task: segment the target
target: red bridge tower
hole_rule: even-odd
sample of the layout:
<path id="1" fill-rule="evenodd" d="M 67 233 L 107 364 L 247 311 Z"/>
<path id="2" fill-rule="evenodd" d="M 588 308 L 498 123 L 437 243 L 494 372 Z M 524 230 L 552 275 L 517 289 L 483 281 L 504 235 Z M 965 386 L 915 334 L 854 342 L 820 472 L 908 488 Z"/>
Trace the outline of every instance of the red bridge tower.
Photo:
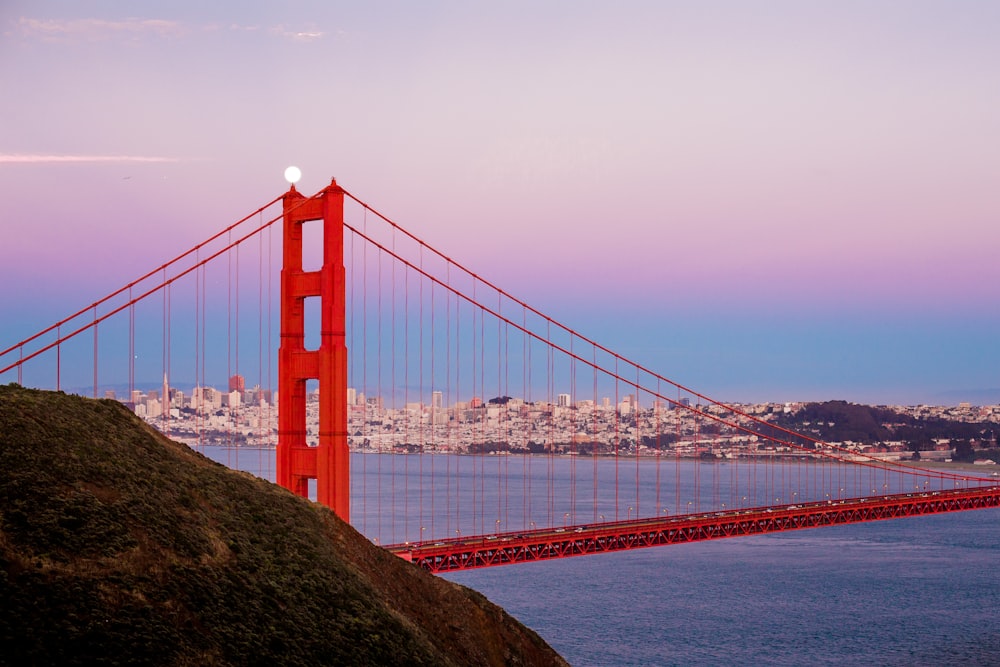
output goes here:
<path id="1" fill-rule="evenodd" d="M 296 191 L 293 184 L 283 198 L 283 265 L 281 273 L 281 310 L 279 359 L 278 438 L 276 471 L 278 484 L 302 496 L 308 496 L 308 480 L 316 479 L 317 501 L 329 507 L 345 521 L 349 521 L 349 455 L 347 443 L 347 370 L 345 284 L 343 225 L 344 192 L 333 179 L 330 185 L 314 197 L 307 198 Z M 303 223 L 323 220 L 323 263 L 319 271 L 303 271 Z M 306 441 L 306 382 L 311 379 L 319 380 L 319 445 L 311 448 Z M 305 346 L 305 298 L 319 296 L 321 308 L 321 334 L 319 349 L 307 350 Z"/>

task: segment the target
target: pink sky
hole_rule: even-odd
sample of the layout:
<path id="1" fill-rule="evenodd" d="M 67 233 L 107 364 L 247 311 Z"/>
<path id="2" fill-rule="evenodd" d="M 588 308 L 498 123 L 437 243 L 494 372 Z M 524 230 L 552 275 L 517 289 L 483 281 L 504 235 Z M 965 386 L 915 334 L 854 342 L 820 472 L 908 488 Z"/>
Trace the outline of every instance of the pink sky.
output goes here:
<path id="1" fill-rule="evenodd" d="M 6 286 L 29 280 L 41 290 L 28 304 L 22 290 L 3 289 L 4 339 L 48 325 L 29 313 L 64 314 L 113 289 L 268 201 L 283 190 L 282 169 L 293 162 L 305 172 L 299 189 L 312 193 L 335 176 L 344 187 L 453 256 L 542 309 L 595 327 L 612 348 L 619 335 L 668 376 L 673 368 L 736 391 L 830 392 L 857 400 L 1000 387 L 1000 346 L 976 340 L 999 324 L 1000 170 L 1000 6 L 987 2 L 689 3 L 506 3 L 498 5 L 303 2 L 287 7 L 266 3 L 160 3 L 132 5 L 14 0 L 0 6 L 0 123 L 0 278 Z M 811 322 L 789 338 L 787 359 L 774 359 L 766 346 L 740 355 L 768 361 L 744 369 L 747 380 L 719 379 L 710 362 L 733 325 L 775 328 L 760 339 L 793 335 L 780 322 Z M 841 383 L 805 343 L 827 338 L 832 325 L 851 332 L 867 328 L 909 353 L 886 356 L 850 332 L 827 341 L 866 372 Z M 596 300 L 629 315 L 638 331 L 680 321 L 695 331 L 683 352 L 610 330 L 594 314 Z"/>

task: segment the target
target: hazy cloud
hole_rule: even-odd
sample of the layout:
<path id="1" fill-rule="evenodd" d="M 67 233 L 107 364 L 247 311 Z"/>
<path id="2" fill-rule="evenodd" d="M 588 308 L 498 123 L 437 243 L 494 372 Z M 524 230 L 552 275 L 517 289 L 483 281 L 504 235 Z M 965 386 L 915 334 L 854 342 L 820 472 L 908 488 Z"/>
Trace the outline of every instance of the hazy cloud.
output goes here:
<path id="1" fill-rule="evenodd" d="M 302 30 L 298 31 L 286 29 L 282 24 L 271 29 L 273 33 L 285 38 L 291 39 L 295 41 L 313 41 L 322 38 L 326 32 L 315 30 Z"/>
<path id="2" fill-rule="evenodd" d="M 148 156 L 112 155 L 63 155 L 41 154 L 0 154 L 0 163 L 13 164 L 40 164 L 63 163 L 157 163 L 179 162 L 176 158 Z"/>
<path id="3" fill-rule="evenodd" d="M 152 36 L 159 37 L 175 36 L 192 30 L 213 33 L 224 31 L 248 34 L 261 31 L 260 26 L 232 23 L 227 25 L 215 23 L 196 26 L 187 26 L 175 21 L 159 19 L 128 18 L 120 20 L 108 20 L 95 18 L 56 20 L 21 17 L 16 25 L 23 36 L 52 40 L 69 40 L 73 39 L 95 41 L 117 38 L 135 39 Z M 270 28 L 270 33 L 282 38 L 303 42 L 318 40 L 327 34 L 323 31 L 312 29 L 293 30 L 281 25 Z"/>
<path id="4" fill-rule="evenodd" d="M 21 17 L 18 22 L 18 26 L 23 35 L 55 39 L 64 38 L 76 38 L 97 40 L 120 36 L 132 38 L 147 35 L 165 36 L 181 33 L 181 25 L 171 20 L 130 18 L 116 21 L 92 18 L 64 20 L 49 20 Z"/>

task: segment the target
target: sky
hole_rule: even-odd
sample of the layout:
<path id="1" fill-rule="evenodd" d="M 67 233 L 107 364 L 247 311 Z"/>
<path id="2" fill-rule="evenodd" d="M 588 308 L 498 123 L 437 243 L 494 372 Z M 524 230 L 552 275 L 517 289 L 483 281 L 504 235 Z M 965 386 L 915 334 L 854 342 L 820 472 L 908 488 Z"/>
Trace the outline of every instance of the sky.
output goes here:
<path id="1" fill-rule="evenodd" d="M 188 2 L 5 0 L 0 7 L 0 342 L 3 349 L 167 260 L 285 191 L 284 167 L 302 168 L 301 192 L 314 193 L 335 177 L 343 187 L 489 280 L 567 325 L 682 384 L 725 401 L 845 400 L 874 403 L 1000 403 L 1000 39 L 1000 4 L 991 1 L 683 2 Z"/>

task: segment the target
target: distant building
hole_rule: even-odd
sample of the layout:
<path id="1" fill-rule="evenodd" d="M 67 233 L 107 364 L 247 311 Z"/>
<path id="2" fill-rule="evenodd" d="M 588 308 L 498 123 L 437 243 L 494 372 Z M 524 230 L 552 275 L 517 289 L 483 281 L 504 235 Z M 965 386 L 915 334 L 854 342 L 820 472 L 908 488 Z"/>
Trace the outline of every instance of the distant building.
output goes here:
<path id="1" fill-rule="evenodd" d="M 245 379 L 242 375 L 236 374 L 229 378 L 229 385 L 228 387 L 230 392 L 236 391 L 241 393 L 245 391 Z"/>

